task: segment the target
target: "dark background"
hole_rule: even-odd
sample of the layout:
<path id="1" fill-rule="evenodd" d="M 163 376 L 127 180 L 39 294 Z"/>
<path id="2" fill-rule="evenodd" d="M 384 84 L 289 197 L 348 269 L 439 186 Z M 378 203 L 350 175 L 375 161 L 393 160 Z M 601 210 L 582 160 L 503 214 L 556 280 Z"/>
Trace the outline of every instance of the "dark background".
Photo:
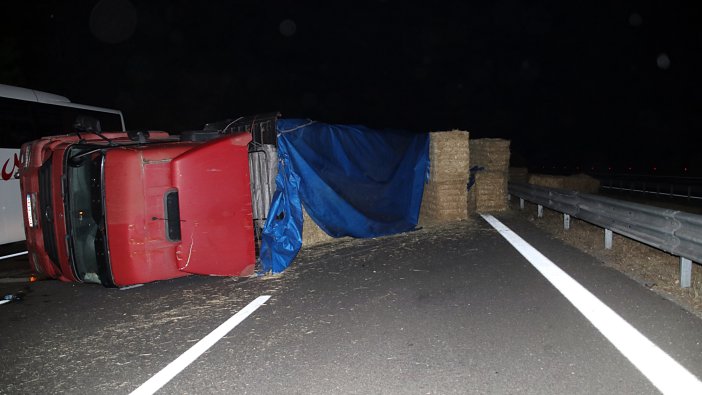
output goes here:
<path id="1" fill-rule="evenodd" d="M 471 131 L 471 137 L 504 137 L 512 140 L 513 164 L 551 172 L 585 170 L 702 176 L 702 157 L 696 135 L 702 126 L 700 73 L 702 69 L 702 14 L 693 2 L 659 1 L 584 2 L 504 1 L 455 1 L 409 2 L 394 0 L 363 2 L 232 1 L 212 2 L 114 0 L 68 1 L 3 1 L 0 46 L 0 82 L 68 96 L 73 102 L 121 109 L 129 129 L 186 130 L 200 128 L 204 123 L 258 112 L 279 111 L 286 117 L 303 117 L 334 123 L 351 123 L 423 131 L 458 128 Z"/>

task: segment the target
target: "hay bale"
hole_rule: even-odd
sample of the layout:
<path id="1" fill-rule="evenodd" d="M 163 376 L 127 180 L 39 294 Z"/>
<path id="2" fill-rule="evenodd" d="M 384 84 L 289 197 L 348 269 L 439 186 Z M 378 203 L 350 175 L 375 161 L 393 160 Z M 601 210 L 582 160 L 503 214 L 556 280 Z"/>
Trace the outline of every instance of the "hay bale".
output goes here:
<path id="1" fill-rule="evenodd" d="M 510 140 L 491 138 L 470 140 L 471 166 L 480 166 L 489 171 L 507 171 L 509 167 L 510 157 Z"/>
<path id="2" fill-rule="evenodd" d="M 531 174 L 529 177 L 529 183 L 549 188 L 554 188 L 589 193 L 596 193 L 599 191 L 600 183 L 598 180 L 585 174 L 580 174 L 568 176 L 558 176 L 538 174 Z"/>
<path id="3" fill-rule="evenodd" d="M 467 204 L 471 207 L 471 211 L 480 212 L 480 213 L 487 212 L 503 211 L 508 208 L 507 191 L 508 174 L 504 171 L 479 171 L 475 177 L 475 182 L 471 189 L 470 198 Z"/>
<path id="4" fill-rule="evenodd" d="M 541 174 L 530 174 L 528 178 L 528 183 L 549 188 L 553 188 L 564 189 L 564 177 L 560 176 L 547 175 Z"/>
<path id="5" fill-rule="evenodd" d="M 303 218 L 302 241 L 302 247 L 305 247 L 322 243 L 330 242 L 336 240 L 336 239 L 326 234 L 314 221 L 309 215 L 306 211 L 303 204 L 302 208 Z"/>
<path id="6" fill-rule="evenodd" d="M 467 209 L 468 213 L 476 213 L 478 212 L 476 202 L 475 189 L 476 188 L 472 187 L 471 188 L 467 193 Z"/>
<path id="7" fill-rule="evenodd" d="M 468 164 L 470 163 L 469 144 L 469 132 L 454 130 L 450 131 L 434 132 L 430 133 L 430 181 L 443 182 L 448 181 L 467 182 L 468 176 Z"/>
<path id="8" fill-rule="evenodd" d="M 509 182 L 527 183 L 529 175 L 528 173 L 528 169 L 523 167 L 510 167 L 508 172 L 509 174 Z"/>
<path id="9" fill-rule="evenodd" d="M 469 175 L 468 171 L 470 155 L 469 146 L 469 132 L 454 130 L 443 132 L 434 132 L 430 134 L 430 180 L 425 184 L 419 220 L 420 224 L 425 225 L 467 219 L 468 215 L 466 204 L 467 194 L 466 187 Z"/>
<path id="10" fill-rule="evenodd" d="M 565 189 L 577 191 L 585 193 L 598 193 L 600 186 L 600 181 L 583 173 L 579 174 L 573 175 L 566 177 L 564 184 Z"/>
<path id="11" fill-rule="evenodd" d="M 420 211 L 420 224 L 424 225 L 429 224 L 467 219 L 467 209 L 465 203 L 467 197 L 466 184 L 461 182 L 446 181 L 448 182 L 431 182 L 425 185 L 422 203 Z"/>

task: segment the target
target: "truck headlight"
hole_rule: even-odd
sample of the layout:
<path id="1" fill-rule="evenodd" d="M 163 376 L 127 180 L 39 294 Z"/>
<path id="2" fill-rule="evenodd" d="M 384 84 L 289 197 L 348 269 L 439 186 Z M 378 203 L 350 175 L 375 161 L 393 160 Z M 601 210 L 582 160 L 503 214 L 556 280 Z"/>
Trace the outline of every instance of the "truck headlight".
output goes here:
<path id="1" fill-rule="evenodd" d="M 37 221 L 36 199 L 36 193 L 31 193 L 26 195 L 26 207 L 28 226 L 31 227 L 36 227 L 38 220 Z"/>
<path id="2" fill-rule="evenodd" d="M 20 163 L 21 161 L 22 168 L 26 168 L 29 166 L 31 157 L 31 143 L 27 143 L 22 147 L 21 154 Z"/>

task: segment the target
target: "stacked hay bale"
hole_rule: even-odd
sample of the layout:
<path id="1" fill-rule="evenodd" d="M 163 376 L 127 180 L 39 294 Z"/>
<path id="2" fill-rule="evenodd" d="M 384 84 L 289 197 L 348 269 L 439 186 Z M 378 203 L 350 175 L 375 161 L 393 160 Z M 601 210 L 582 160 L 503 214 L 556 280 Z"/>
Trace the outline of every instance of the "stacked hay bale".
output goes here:
<path id="1" fill-rule="evenodd" d="M 468 179 L 469 153 L 469 133 L 465 131 L 453 130 L 452 131 L 434 132 L 430 133 L 430 175 L 428 183 L 424 187 L 424 191 L 420 213 L 420 224 L 425 225 L 467 219 L 468 215 L 465 203 L 467 196 L 466 186 Z"/>
<path id="2" fill-rule="evenodd" d="M 579 174 L 568 176 L 559 176 L 539 174 L 530 174 L 528 183 L 551 188 L 555 188 L 582 192 L 587 193 L 596 193 L 599 191 L 600 183 L 598 180 L 585 174 Z"/>
<path id="3" fill-rule="evenodd" d="M 507 209 L 507 185 L 509 176 L 510 140 L 489 138 L 491 139 L 479 139 L 470 141 L 471 167 L 476 166 L 485 168 L 475 173 L 475 181 L 468 197 L 468 206 L 471 212 L 482 212 L 503 211 Z"/>

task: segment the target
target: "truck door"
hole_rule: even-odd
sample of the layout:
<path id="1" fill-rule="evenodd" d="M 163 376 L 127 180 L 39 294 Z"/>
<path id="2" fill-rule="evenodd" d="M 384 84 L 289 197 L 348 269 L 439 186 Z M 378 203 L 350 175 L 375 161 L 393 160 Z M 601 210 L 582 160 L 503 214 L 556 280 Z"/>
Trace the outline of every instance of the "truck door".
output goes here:
<path id="1" fill-rule="evenodd" d="M 221 137 L 198 146 L 173 159 L 171 163 L 172 176 L 176 189 L 165 197 L 166 209 L 170 216 L 167 221 L 169 237 L 181 239 L 176 251 L 176 260 L 179 270 L 195 274 L 230 276 L 246 276 L 254 273 L 255 259 L 254 234 L 247 145 L 252 139 L 248 132 Z"/>

